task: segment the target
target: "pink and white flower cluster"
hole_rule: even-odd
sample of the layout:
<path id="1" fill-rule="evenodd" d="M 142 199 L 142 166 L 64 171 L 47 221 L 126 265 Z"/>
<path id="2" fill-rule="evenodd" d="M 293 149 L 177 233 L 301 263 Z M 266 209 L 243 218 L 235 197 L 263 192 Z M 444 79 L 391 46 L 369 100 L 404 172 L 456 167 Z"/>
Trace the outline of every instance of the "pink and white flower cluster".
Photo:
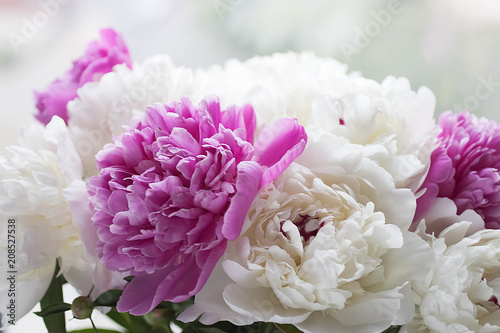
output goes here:
<path id="1" fill-rule="evenodd" d="M 500 324 L 500 232 L 500 173 L 500 124 L 467 113 L 443 113 L 436 124 L 434 94 L 425 86 L 413 92 L 407 79 L 390 77 L 380 83 L 349 73 L 343 64 L 309 54 L 277 54 L 195 71 L 176 66 L 165 56 L 157 56 L 133 66 L 126 45 L 117 33 L 105 29 L 102 42 L 91 44 L 85 54 L 66 75 L 72 86 L 59 79 L 38 96 L 38 104 L 46 106 L 37 117 L 43 123 L 28 128 L 19 145 L 10 149 L 10 156 L 0 158 L 0 212 L 19 220 L 20 282 L 40 291 L 26 298 L 23 315 L 44 295 L 57 260 L 66 279 L 85 295 L 94 286 L 93 297 L 113 287 L 124 290 L 116 309 L 139 316 L 150 312 L 163 301 L 178 302 L 194 297 L 194 304 L 178 318 L 186 322 L 198 319 L 208 325 L 224 320 L 240 326 L 260 322 L 291 324 L 304 332 L 381 332 L 395 324 L 404 332 L 497 332 Z M 46 101 L 57 101 L 57 111 Z M 58 86 L 72 88 L 71 94 Z"/>

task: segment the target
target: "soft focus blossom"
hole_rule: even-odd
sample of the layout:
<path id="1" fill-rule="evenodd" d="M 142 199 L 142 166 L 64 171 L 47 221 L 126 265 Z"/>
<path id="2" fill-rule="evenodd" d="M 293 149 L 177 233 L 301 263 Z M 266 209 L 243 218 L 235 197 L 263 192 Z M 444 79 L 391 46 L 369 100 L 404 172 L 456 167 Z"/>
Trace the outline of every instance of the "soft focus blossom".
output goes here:
<path id="1" fill-rule="evenodd" d="M 418 199 L 416 223 L 423 217 L 428 225 L 429 231 L 440 232 L 449 225 L 435 216 L 435 206 L 445 202 L 449 205 L 453 204 L 455 212 L 449 215 L 460 215 L 466 213 L 471 216 L 476 215 L 475 222 L 471 227 L 471 232 L 484 228 L 495 229 L 500 228 L 500 125 L 484 118 L 479 119 L 465 110 L 456 115 L 450 111 L 442 114 L 439 119 L 439 127 L 442 131 L 438 136 L 438 148 L 432 153 L 429 173 L 422 186 L 423 195 Z"/>
<path id="2" fill-rule="evenodd" d="M 426 87 L 422 87 L 416 92 L 412 91 L 408 79 L 388 77 L 380 84 L 374 81 L 363 78 L 352 78 L 343 89 L 338 89 L 316 99 L 313 104 L 309 123 L 311 129 L 322 131 L 346 138 L 349 143 L 363 146 L 366 156 L 376 161 L 392 175 L 397 187 L 410 188 L 415 191 L 418 187 L 430 161 L 429 156 L 434 147 L 433 139 L 435 98 L 432 92 Z"/>
<path id="3" fill-rule="evenodd" d="M 51 83 L 43 90 L 35 93 L 36 102 L 36 106 L 39 112 L 35 115 L 36 119 L 45 125 L 49 123 L 53 116 L 57 115 L 68 122 L 67 103 L 72 100 L 77 96 L 77 89 L 83 86 L 85 83 L 99 80 L 103 74 L 111 72 L 114 66 L 118 64 L 125 64 L 131 68 L 132 64 L 128 49 L 121 36 L 111 29 L 104 29 L 100 31 L 101 39 L 92 42 L 88 44 L 85 54 L 73 62 L 73 67 L 62 76 Z"/>
<path id="4" fill-rule="evenodd" d="M 293 324 L 305 332 L 373 332 L 382 331 L 392 324 L 403 324 L 408 322 L 414 313 L 408 281 L 415 278 L 422 279 L 425 275 L 430 247 L 416 235 L 403 231 L 395 225 L 386 223 L 384 213 L 374 210 L 373 202 L 364 205 L 357 202 L 356 189 L 342 183 L 327 185 L 306 168 L 294 162 L 275 182 L 262 189 L 249 211 L 247 228 L 240 238 L 230 244 L 221 266 L 217 267 L 204 289 L 196 296 L 194 305 L 183 313 L 179 319 L 183 321 L 195 320 L 199 315 L 202 323 L 209 324 L 222 320 L 228 320 L 238 325 L 245 325 L 257 321 Z"/>
<path id="5" fill-rule="evenodd" d="M 424 227 L 421 223 L 418 233 L 430 243 L 434 251 L 435 265 L 429 272 L 425 280 L 413 283 L 414 296 L 417 307 L 417 313 L 411 323 L 405 328 L 404 332 L 466 332 L 491 333 L 500 331 L 500 309 L 498 301 L 500 294 L 500 230 L 482 230 L 468 237 L 464 237 L 469 228 L 470 222 L 461 222 L 453 225 L 444 230 L 438 238 L 424 233 Z"/>
<path id="6" fill-rule="evenodd" d="M 242 103 L 246 102 L 251 103 L 258 115 L 267 121 L 273 121 L 282 117 L 296 117 L 302 125 L 306 125 L 309 119 L 313 100 L 319 96 L 330 92 L 342 90 L 349 84 L 352 77 L 357 77 L 357 73 L 347 75 L 347 66 L 331 58 L 320 58 L 310 52 L 297 53 L 289 52 L 287 53 L 278 53 L 268 56 L 255 56 L 243 62 L 235 59 L 228 60 L 223 66 L 216 65 L 195 72 L 195 82 L 193 86 L 192 97 L 197 100 L 209 93 L 214 93 L 221 96 L 223 105 Z"/>
<path id="7" fill-rule="evenodd" d="M 188 99 L 170 104 L 148 107 L 144 118 L 125 133 L 117 137 L 114 144 L 108 145 L 96 156 L 100 174 L 90 179 L 88 187 L 95 213 L 93 219 L 99 238 L 97 246 L 102 261 L 112 270 L 128 271 L 135 277 L 125 288 L 117 307 L 118 311 L 128 311 L 133 314 L 145 314 L 164 300 L 176 302 L 184 300 L 195 294 L 202 288 L 227 246 L 227 240 L 234 240 L 239 236 L 246 214 L 259 187 L 267 184 L 279 175 L 302 151 L 305 145 L 305 130 L 292 118 L 281 119 L 263 129 L 257 141 L 253 145 L 256 120 L 252 107 L 248 104 L 242 107 L 231 106 L 221 112 L 217 97 L 209 97 L 195 107 Z"/>
<path id="8" fill-rule="evenodd" d="M 112 279 L 98 262 L 98 258 L 90 255 L 84 250 L 79 229 L 72 216 L 72 206 L 88 205 L 88 197 L 79 202 L 70 194 L 74 189 L 75 183 L 81 181 L 81 162 L 69 137 L 64 121 L 57 116 L 45 127 L 38 124 L 32 125 L 21 138 L 21 145 L 9 147 L 10 157 L 0 157 L 0 210 L 5 217 L 1 223 L 7 223 L 7 217 L 16 220 L 16 268 L 2 266 L 1 272 L 3 281 L 7 271 L 17 270 L 18 296 L 17 318 L 21 318 L 42 298 L 51 280 L 58 259 L 61 273 L 82 293 L 88 294 L 94 283 L 96 284 L 93 296 L 117 285 L 108 282 Z M 94 267 L 99 267 L 98 272 L 107 276 L 105 285 L 94 282 Z M 8 302 L 7 293 L 2 293 L 2 305 Z M 6 258 L 6 246 L 2 245 L 2 255 Z"/>

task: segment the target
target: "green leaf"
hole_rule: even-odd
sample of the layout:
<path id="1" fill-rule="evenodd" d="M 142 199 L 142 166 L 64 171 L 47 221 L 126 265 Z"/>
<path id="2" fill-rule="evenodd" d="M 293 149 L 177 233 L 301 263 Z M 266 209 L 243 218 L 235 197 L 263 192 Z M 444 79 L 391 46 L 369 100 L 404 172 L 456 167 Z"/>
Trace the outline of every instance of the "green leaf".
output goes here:
<path id="1" fill-rule="evenodd" d="M 273 333 L 278 330 L 277 329 L 276 326 L 272 323 L 260 323 L 259 329 L 259 333 Z"/>
<path id="2" fill-rule="evenodd" d="M 131 282 L 132 280 L 135 276 L 126 276 L 128 277 L 124 277 L 123 279 L 128 282 Z"/>
<path id="3" fill-rule="evenodd" d="M 181 326 L 177 325 L 182 328 L 182 333 L 237 333 L 259 333 L 259 325 L 258 323 L 246 326 L 237 326 L 229 322 L 225 321 L 218 322 L 210 326 L 204 325 L 198 321 L 193 322 L 185 323 Z"/>
<path id="4" fill-rule="evenodd" d="M 86 329 L 76 330 L 68 332 L 69 333 L 95 333 L 94 329 L 93 328 L 90 328 Z M 103 329 L 98 329 L 98 332 L 101 333 L 121 333 L 121 332 L 113 330 Z"/>
<path id="5" fill-rule="evenodd" d="M 142 316 L 134 316 L 128 313 L 120 313 L 113 307 L 106 315 L 111 319 L 126 329 L 128 333 L 159 332 L 148 324 Z M 166 332 L 170 332 L 169 328 L 168 330 L 163 331 Z"/>
<path id="6" fill-rule="evenodd" d="M 113 308 L 106 314 L 107 316 L 118 324 L 127 329 L 130 329 L 131 325 L 130 315 L 127 313 L 120 313 L 114 308 Z"/>
<path id="7" fill-rule="evenodd" d="M 181 303 L 170 303 L 173 313 L 172 318 L 173 318 L 172 322 L 176 325 L 182 329 L 182 328 L 186 327 L 192 323 L 187 323 L 181 322 L 175 319 L 183 312 L 183 311 L 194 304 L 194 297 L 191 298 Z"/>
<path id="8" fill-rule="evenodd" d="M 62 313 L 66 311 L 71 309 L 71 305 L 67 303 L 57 303 L 59 304 L 55 304 L 45 307 L 42 311 L 36 312 L 33 313 L 41 317 L 46 317 L 53 314 Z"/>
<path id="9" fill-rule="evenodd" d="M 287 333 L 302 333 L 302 331 L 298 329 L 298 328 L 293 325 L 289 324 L 280 324 L 278 325 L 281 330 Z"/>
<path id="10" fill-rule="evenodd" d="M 129 331 L 131 333 L 153 332 L 152 328 L 145 320 L 142 316 L 138 316 L 130 315 L 129 313 L 129 316 L 131 324 Z"/>
<path id="11" fill-rule="evenodd" d="M 41 313 L 43 313 L 50 307 L 59 304 L 63 304 L 63 297 L 62 286 L 65 281 L 62 275 L 56 277 L 60 269 L 58 264 L 56 261 L 56 265 L 53 277 L 50 285 L 40 302 L 41 308 Z M 59 311 L 43 317 L 45 325 L 49 333 L 66 333 L 65 320 L 65 316 L 63 312 Z"/>
<path id="12" fill-rule="evenodd" d="M 157 309 L 171 309 L 172 307 L 170 302 L 166 302 L 164 301 L 160 303 L 154 308 Z"/>
<path id="13" fill-rule="evenodd" d="M 171 307 L 173 310 L 175 314 L 175 317 L 177 317 L 186 309 L 194 304 L 194 297 L 191 298 L 181 303 L 170 303 Z"/>
<path id="14" fill-rule="evenodd" d="M 173 311 L 170 307 L 165 309 L 155 309 L 144 315 L 142 317 L 147 324 L 151 327 L 158 331 L 171 333 L 171 329 L 170 326 L 172 322 L 173 318 Z"/>
<path id="15" fill-rule="evenodd" d="M 114 308 L 106 314 L 110 319 L 111 319 L 128 330 L 126 332 L 131 333 L 156 332 L 145 320 L 142 316 L 134 316 L 128 313 L 120 313 Z"/>
<path id="16" fill-rule="evenodd" d="M 218 328 L 212 327 L 202 327 L 191 326 L 187 327 L 182 330 L 182 333 L 228 333 Z"/>
<path id="17" fill-rule="evenodd" d="M 116 307 L 116 305 L 122 293 L 122 290 L 113 289 L 105 292 L 98 296 L 97 298 L 93 303 L 94 307 L 99 306 L 103 306 Z"/>
<path id="18" fill-rule="evenodd" d="M 382 332 L 383 333 L 398 333 L 400 331 L 401 327 L 402 326 L 392 325 L 394 326 L 390 326 L 389 328 Z"/>

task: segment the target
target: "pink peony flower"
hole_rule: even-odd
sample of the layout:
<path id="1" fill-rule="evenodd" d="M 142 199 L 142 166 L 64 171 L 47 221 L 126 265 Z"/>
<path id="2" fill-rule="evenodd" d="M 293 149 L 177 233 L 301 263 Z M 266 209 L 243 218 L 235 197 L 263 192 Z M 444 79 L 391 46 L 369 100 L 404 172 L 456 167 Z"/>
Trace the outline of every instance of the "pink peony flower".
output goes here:
<path id="1" fill-rule="evenodd" d="M 484 220 L 485 228 L 490 229 L 500 229 L 500 126 L 496 122 L 481 118 L 479 119 L 465 110 L 456 115 L 449 111 L 442 114 L 439 119 L 439 125 L 442 130 L 438 137 L 438 146 L 431 155 L 431 163 L 429 172 L 421 188 L 425 192 L 417 201 L 416 222 L 421 217 L 431 208 L 438 198 L 450 198 L 456 206 L 459 215 L 468 210 L 473 210 Z"/>
<path id="2" fill-rule="evenodd" d="M 129 271 L 135 277 L 125 288 L 117 307 L 118 311 L 141 315 L 147 313 L 164 300 L 179 302 L 187 299 L 201 290 L 226 248 L 228 240 L 235 240 L 240 234 L 246 214 L 259 188 L 273 181 L 304 149 L 306 140 L 305 130 L 295 119 L 283 118 L 264 128 L 257 142 L 253 145 L 256 119 L 253 109 L 249 104 L 242 107 L 232 106 L 221 112 L 217 97 L 208 97 L 195 107 L 188 99 L 164 105 L 158 103 L 153 107 L 147 107 L 144 119 L 106 146 L 96 157 L 100 173 L 89 180 L 88 189 L 95 212 L 92 219 L 99 238 L 98 247 L 99 256 L 109 270 Z"/>
<path id="3" fill-rule="evenodd" d="M 130 68 L 132 68 L 132 63 L 127 46 L 121 36 L 112 29 L 104 29 L 100 31 L 101 39 L 92 42 L 88 44 L 85 54 L 77 60 L 73 62 L 73 68 L 65 73 L 61 78 L 58 78 L 51 83 L 41 92 L 35 92 L 36 106 L 39 112 L 34 117 L 46 126 L 55 114 L 60 117 L 67 123 L 68 117 L 66 106 L 68 102 L 74 99 L 77 95 L 77 89 L 81 87 L 87 82 L 98 81 L 102 75 L 112 71 L 112 69 L 115 65 L 124 63 Z"/>

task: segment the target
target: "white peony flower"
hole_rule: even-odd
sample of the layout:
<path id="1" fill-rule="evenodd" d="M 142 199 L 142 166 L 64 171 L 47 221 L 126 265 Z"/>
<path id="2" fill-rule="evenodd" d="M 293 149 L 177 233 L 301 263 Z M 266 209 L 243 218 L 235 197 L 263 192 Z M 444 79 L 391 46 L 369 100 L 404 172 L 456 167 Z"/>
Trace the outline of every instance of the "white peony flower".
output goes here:
<path id="1" fill-rule="evenodd" d="M 471 222 L 461 222 L 448 227 L 436 238 L 424 232 L 425 225 L 421 223 L 417 232 L 432 245 L 436 264 L 429 272 L 425 280 L 413 282 L 414 298 L 417 305 L 417 312 L 411 323 L 404 328 L 403 332 L 468 332 L 491 333 L 500 331 L 500 306 L 498 300 L 500 296 L 500 230 L 483 230 L 464 238 Z"/>
<path id="2" fill-rule="evenodd" d="M 430 154 L 435 147 L 434 134 L 435 123 L 434 118 L 435 98 L 432 92 L 426 87 L 421 87 L 416 93 L 412 91 L 408 79 L 388 77 L 380 84 L 374 81 L 363 78 L 353 78 L 344 89 L 330 92 L 326 95 L 316 99 L 313 105 L 309 125 L 309 133 L 316 132 L 323 137 L 322 132 L 330 133 L 347 139 L 349 143 L 363 146 L 365 150 L 365 155 L 376 161 L 392 175 L 397 187 L 405 187 L 417 191 L 430 162 Z M 388 152 L 380 155 L 381 149 Z"/>
<path id="3" fill-rule="evenodd" d="M 95 283 L 93 297 L 108 289 L 110 278 L 108 273 L 107 285 L 100 285 L 93 275 L 103 274 L 97 257 L 89 254 L 84 250 L 79 227 L 75 224 L 72 214 L 72 208 L 88 205 L 88 198 L 77 201 L 74 194 L 82 178 L 81 161 L 70 138 L 64 121 L 57 116 L 45 127 L 38 124 L 32 125 L 21 138 L 21 146 L 8 147 L 11 157 L 0 157 L 0 210 L 3 216 L 2 223 L 7 224 L 9 219 L 15 220 L 16 245 L 17 245 L 15 266 L 18 296 L 17 320 L 26 314 L 41 299 L 50 283 L 58 259 L 60 267 L 60 273 L 83 294 L 87 295 Z M 5 281 L 7 271 L 13 270 L 8 263 L 2 261 L 0 270 L 1 278 Z M 2 309 L 9 300 L 6 293 L 2 292 L 0 298 Z M 6 243 L 0 247 L 2 258 L 7 258 L 7 248 Z M 7 235 L 2 233 L 2 239 L 7 239 Z M 6 226 L 1 232 L 8 231 Z"/>
<path id="4" fill-rule="evenodd" d="M 219 95 L 223 105 L 251 103 L 255 111 L 263 120 L 270 122 L 282 117 L 296 117 L 301 124 L 305 125 L 309 118 L 312 103 L 315 98 L 323 94 L 340 89 L 348 83 L 351 77 L 356 77 L 357 73 L 346 75 L 347 66 L 333 59 L 320 58 L 309 52 L 299 53 L 288 52 L 274 54 L 270 56 L 256 56 L 243 62 L 233 59 L 227 61 L 224 66 L 213 66 L 206 69 L 196 71 L 195 76 L 196 87 L 193 91 L 193 99 L 198 100 L 211 93 Z"/>
<path id="5" fill-rule="evenodd" d="M 195 320 L 199 315 L 202 323 L 209 324 L 225 319 L 241 326 L 257 321 L 293 324 L 305 332 L 370 332 L 381 331 L 393 324 L 406 324 L 413 316 L 413 305 L 408 280 L 413 279 L 424 279 L 430 248 L 427 243 L 414 234 L 403 232 L 398 226 L 386 223 L 384 213 L 375 210 L 372 201 L 362 205 L 356 198 L 357 189 L 341 183 L 328 185 L 303 166 L 294 163 L 272 184 L 263 189 L 254 202 L 248 214 L 244 232 L 239 239 L 229 244 L 226 255 L 205 286 L 195 299 L 195 304 L 178 317 L 183 321 Z"/>
<path id="6" fill-rule="evenodd" d="M 112 142 L 112 138 L 124 132 L 124 126 L 129 126 L 133 117 L 143 114 L 146 106 L 159 102 L 166 103 L 190 95 L 192 71 L 181 67 L 175 67 L 168 56 L 156 56 L 148 59 L 142 64 L 135 64 L 132 70 L 124 65 L 115 66 L 112 72 L 106 74 L 97 82 L 89 82 L 78 90 L 78 98 L 68 103 L 69 127 L 71 135 L 83 164 L 85 178 L 97 174 L 95 155 L 107 143 Z"/>
<path id="7" fill-rule="evenodd" d="M 64 190 L 69 187 L 74 180 L 81 179 L 81 165 L 80 160 L 68 135 L 64 121 L 57 117 L 45 127 L 37 124 L 32 125 L 24 134 L 20 140 L 22 146 L 13 146 L 6 149 L 12 154 L 10 158 L 0 157 L 0 177 L 1 181 L 0 194 L 0 210 L 4 214 L 18 220 L 19 242 L 19 255 L 20 265 L 19 270 L 37 268 L 45 265 L 63 252 L 68 259 L 61 262 L 61 271 L 66 271 L 73 265 L 79 261 L 81 254 L 81 243 L 77 226 L 73 225 L 69 206 L 64 195 Z"/>
<path id="8" fill-rule="evenodd" d="M 390 159 L 393 154 L 383 145 L 372 145 L 368 147 L 358 144 L 351 144 L 347 138 L 338 136 L 320 131 L 309 131 L 309 140 L 304 152 L 295 160 L 308 168 L 327 185 L 343 184 L 351 190 L 359 203 L 366 205 L 371 202 L 375 206 L 375 210 L 383 212 L 387 223 L 398 225 L 403 230 L 409 230 L 416 208 L 416 198 L 412 191 L 406 188 L 398 189 L 391 174 L 379 165 L 378 161 Z"/>

